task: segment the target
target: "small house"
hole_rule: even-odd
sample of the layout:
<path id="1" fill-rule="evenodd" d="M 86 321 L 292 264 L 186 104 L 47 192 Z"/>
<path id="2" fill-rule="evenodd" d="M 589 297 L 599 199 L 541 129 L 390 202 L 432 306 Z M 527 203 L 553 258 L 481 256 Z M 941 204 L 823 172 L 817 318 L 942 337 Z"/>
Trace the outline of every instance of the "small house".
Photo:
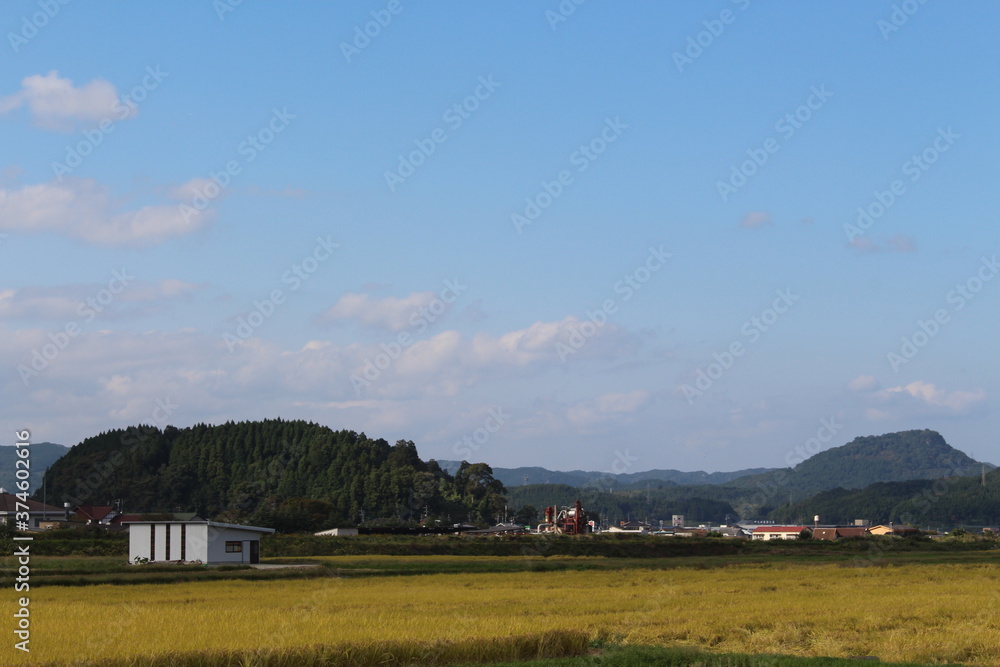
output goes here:
<path id="1" fill-rule="evenodd" d="M 129 529 L 129 562 L 135 563 L 137 559 L 146 559 L 150 562 L 198 562 L 206 564 L 259 564 L 261 535 L 275 532 L 270 528 L 258 527 L 199 520 L 195 521 L 157 520 L 140 520 L 124 523 Z"/>
<path id="2" fill-rule="evenodd" d="M 765 541 L 781 539 L 798 539 L 803 530 L 811 532 L 813 530 L 807 526 L 757 526 L 753 531 L 751 535 L 753 540 L 761 540 Z"/>

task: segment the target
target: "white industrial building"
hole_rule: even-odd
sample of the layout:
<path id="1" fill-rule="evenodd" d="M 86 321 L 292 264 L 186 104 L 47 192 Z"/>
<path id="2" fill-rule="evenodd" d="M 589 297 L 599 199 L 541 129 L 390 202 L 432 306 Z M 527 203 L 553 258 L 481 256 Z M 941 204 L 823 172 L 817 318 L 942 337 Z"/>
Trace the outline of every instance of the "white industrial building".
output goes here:
<path id="1" fill-rule="evenodd" d="M 136 563 L 138 559 L 147 559 L 151 562 L 200 562 L 206 564 L 259 564 L 260 552 L 259 541 L 262 534 L 273 533 L 274 529 L 207 521 L 149 521 L 124 522 L 129 531 L 129 563 Z"/>
<path id="2" fill-rule="evenodd" d="M 315 536 L 358 536 L 359 532 L 358 528 L 334 528 L 314 533 Z"/>

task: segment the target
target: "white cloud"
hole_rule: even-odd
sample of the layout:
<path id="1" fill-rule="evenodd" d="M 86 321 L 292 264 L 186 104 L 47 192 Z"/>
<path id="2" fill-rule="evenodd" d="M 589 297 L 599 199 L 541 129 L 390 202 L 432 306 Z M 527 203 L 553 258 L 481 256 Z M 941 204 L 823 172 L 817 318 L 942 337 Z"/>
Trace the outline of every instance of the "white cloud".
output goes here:
<path id="1" fill-rule="evenodd" d="M 334 321 L 355 320 L 366 327 L 400 331 L 415 326 L 414 320 L 430 320 L 426 315 L 422 315 L 421 310 L 429 307 L 437 296 L 432 292 L 416 292 L 402 298 L 390 297 L 379 300 L 372 300 L 368 294 L 346 293 L 330 308 L 322 315 L 321 320 Z M 435 318 L 443 313 L 443 311 L 430 316 Z"/>
<path id="2" fill-rule="evenodd" d="M 985 391 L 981 389 L 973 391 L 958 390 L 950 391 L 940 389 L 933 384 L 918 380 L 907 385 L 888 388 L 876 393 L 876 398 L 890 407 L 897 407 L 901 409 L 917 407 L 943 415 L 967 415 L 985 402 Z M 887 413 L 885 408 L 878 410 L 879 414 Z"/>
<path id="3" fill-rule="evenodd" d="M 59 77 L 55 70 L 45 75 L 29 76 L 22 80 L 22 88 L 14 94 L 0 98 L 0 113 L 6 113 L 22 107 L 27 107 L 35 125 L 47 129 L 63 131 L 71 131 L 80 126 L 93 125 L 105 119 L 123 119 L 135 115 L 135 107 L 121 104 L 115 87 L 104 79 L 95 79 L 79 87 L 74 87 L 71 80 Z"/>
<path id="4" fill-rule="evenodd" d="M 868 375 L 861 375 L 850 381 L 847 386 L 851 391 L 859 392 L 868 391 L 872 391 L 878 388 L 879 384 L 878 380 L 874 376 Z"/>
<path id="5" fill-rule="evenodd" d="M 17 190 L 0 189 L 0 229 L 18 232 L 53 232 L 101 245 L 148 245 L 195 232 L 207 224 L 214 214 L 211 209 L 185 215 L 177 202 L 166 204 L 150 205 L 130 210 L 122 210 L 107 189 L 92 179 L 79 179 L 71 178 L 64 181 L 25 186 Z M 175 194 L 186 191 L 187 186 L 182 186 Z"/>
<path id="6" fill-rule="evenodd" d="M 74 298 L 65 292 L 42 288 L 27 288 L 19 290 L 7 289 L 0 290 L 0 316 L 6 319 L 21 318 L 57 319 L 73 317 L 80 300 Z"/>
<path id="7" fill-rule="evenodd" d="M 418 416 L 428 429 L 455 424 L 454 406 L 465 402 L 470 391 L 487 387 L 491 393 L 500 383 L 530 381 L 548 370 L 562 368 L 553 345 L 576 322 L 571 317 L 560 323 L 537 323 L 528 328 L 500 336 L 478 335 L 471 338 L 449 330 L 408 347 L 359 398 L 349 378 L 383 350 L 379 344 L 346 344 L 315 340 L 290 350 L 254 336 L 229 353 L 221 335 L 187 330 L 145 333 L 98 330 L 99 321 L 85 327 L 25 387 L 15 369 L 0 384 L 11 400 L 8 411 L 25 419 L 47 421 L 51 405 L 60 405 L 59 420 L 75 423 L 74 432 L 98 431 L 142 419 L 148 422 L 155 400 L 170 398 L 184 408 L 174 423 L 297 415 L 312 419 L 329 418 L 328 424 L 349 424 L 351 428 L 397 424 L 399 432 L 407 432 L 408 423 L 398 423 L 404 409 L 410 424 Z M 9 329 L 0 317 L 0 363 L 12 369 L 32 364 L 32 351 L 51 343 L 50 333 L 59 328 Z M 573 415 L 577 421 L 627 419 L 650 399 L 643 391 L 603 395 L 576 409 Z M 606 327 L 585 346 L 611 359 L 629 347 L 623 334 Z M 563 406 L 558 422 L 571 429 Z"/>
<path id="8" fill-rule="evenodd" d="M 393 398 L 412 398 L 420 396 L 454 396 L 464 389 L 487 379 L 496 379 L 514 376 L 530 377 L 549 369 L 563 366 L 555 345 L 559 342 L 566 343 L 582 322 L 572 316 L 558 322 L 536 322 L 526 328 L 505 333 L 499 336 L 481 332 L 469 337 L 451 329 L 399 349 L 391 363 L 386 364 L 387 354 L 382 344 L 353 345 L 340 349 L 340 358 L 347 366 L 346 382 L 352 374 L 363 378 L 366 367 L 371 375 L 375 364 L 381 364 L 377 379 L 364 388 L 366 397 Z M 613 360 L 637 350 L 638 344 L 634 338 L 615 325 L 605 324 L 570 359 L 569 364 L 584 359 Z"/>
<path id="9" fill-rule="evenodd" d="M 91 310 L 87 299 L 99 301 L 102 319 L 140 316 L 151 313 L 171 300 L 191 295 L 205 286 L 172 279 L 153 282 L 127 281 L 124 285 L 115 280 L 114 291 L 108 290 L 109 284 L 84 284 L 53 286 L 27 287 L 18 289 L 0 289 L 0 317 L 7 319 L 65 320 L 78 320 Z"/>

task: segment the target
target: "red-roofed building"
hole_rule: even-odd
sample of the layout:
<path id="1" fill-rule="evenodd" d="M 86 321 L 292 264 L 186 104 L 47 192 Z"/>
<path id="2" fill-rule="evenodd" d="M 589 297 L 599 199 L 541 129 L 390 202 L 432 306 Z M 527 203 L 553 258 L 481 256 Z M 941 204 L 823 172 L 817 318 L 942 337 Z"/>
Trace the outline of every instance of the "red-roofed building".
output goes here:
<path id="1" fill-rule="evenodd" d="M 758 526 L 753 531 L 751 535 L 753 540 L 764 541 L 783 539 L 798 539 L 803 530 L 812 532 L 811 528 L 807 526 Z"/>
<path id="2" fill-rule="evenodd" d="M 72 509 L 78 520 L 82 520 L 88 525 L 100 524 L 101 525 L 109 525 L 114 518 L 120 514 L 114 507 L 110 506 L 79 505 Z"/>

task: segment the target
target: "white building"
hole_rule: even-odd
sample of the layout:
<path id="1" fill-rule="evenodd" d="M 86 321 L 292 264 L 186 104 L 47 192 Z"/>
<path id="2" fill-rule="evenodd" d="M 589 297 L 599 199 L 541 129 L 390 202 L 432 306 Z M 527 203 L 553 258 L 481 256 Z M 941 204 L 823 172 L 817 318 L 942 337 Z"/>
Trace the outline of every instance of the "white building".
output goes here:
<path id="1" fill-rule="evenodd" d="M 257 564 L 260 557 L 259 541 L 262 534 L 273 533 L 274 529 L 199 520 L 201 521 L 144 521 L 124 522 L 129 531 L 129 563 L 135 563 L 137 558 L 163 562 L 168 561 L 200 562 L 206 564 Z"/>
<path id="2" fill-rule="evenodd" d="M 359 534 L 358 528 L 334 528 L 314 533 L 315 536 L 358 536 Z"/>
<path id="3" fill-rule="evenodd" d="M 802 531 L 807 531 L 811 534 L 813 528 L 806 526 L 759 526 L 754 528 L 751 534 L 753 540 L 760 541 L 765 541 L 781 539 L 798 539 Z"/>

